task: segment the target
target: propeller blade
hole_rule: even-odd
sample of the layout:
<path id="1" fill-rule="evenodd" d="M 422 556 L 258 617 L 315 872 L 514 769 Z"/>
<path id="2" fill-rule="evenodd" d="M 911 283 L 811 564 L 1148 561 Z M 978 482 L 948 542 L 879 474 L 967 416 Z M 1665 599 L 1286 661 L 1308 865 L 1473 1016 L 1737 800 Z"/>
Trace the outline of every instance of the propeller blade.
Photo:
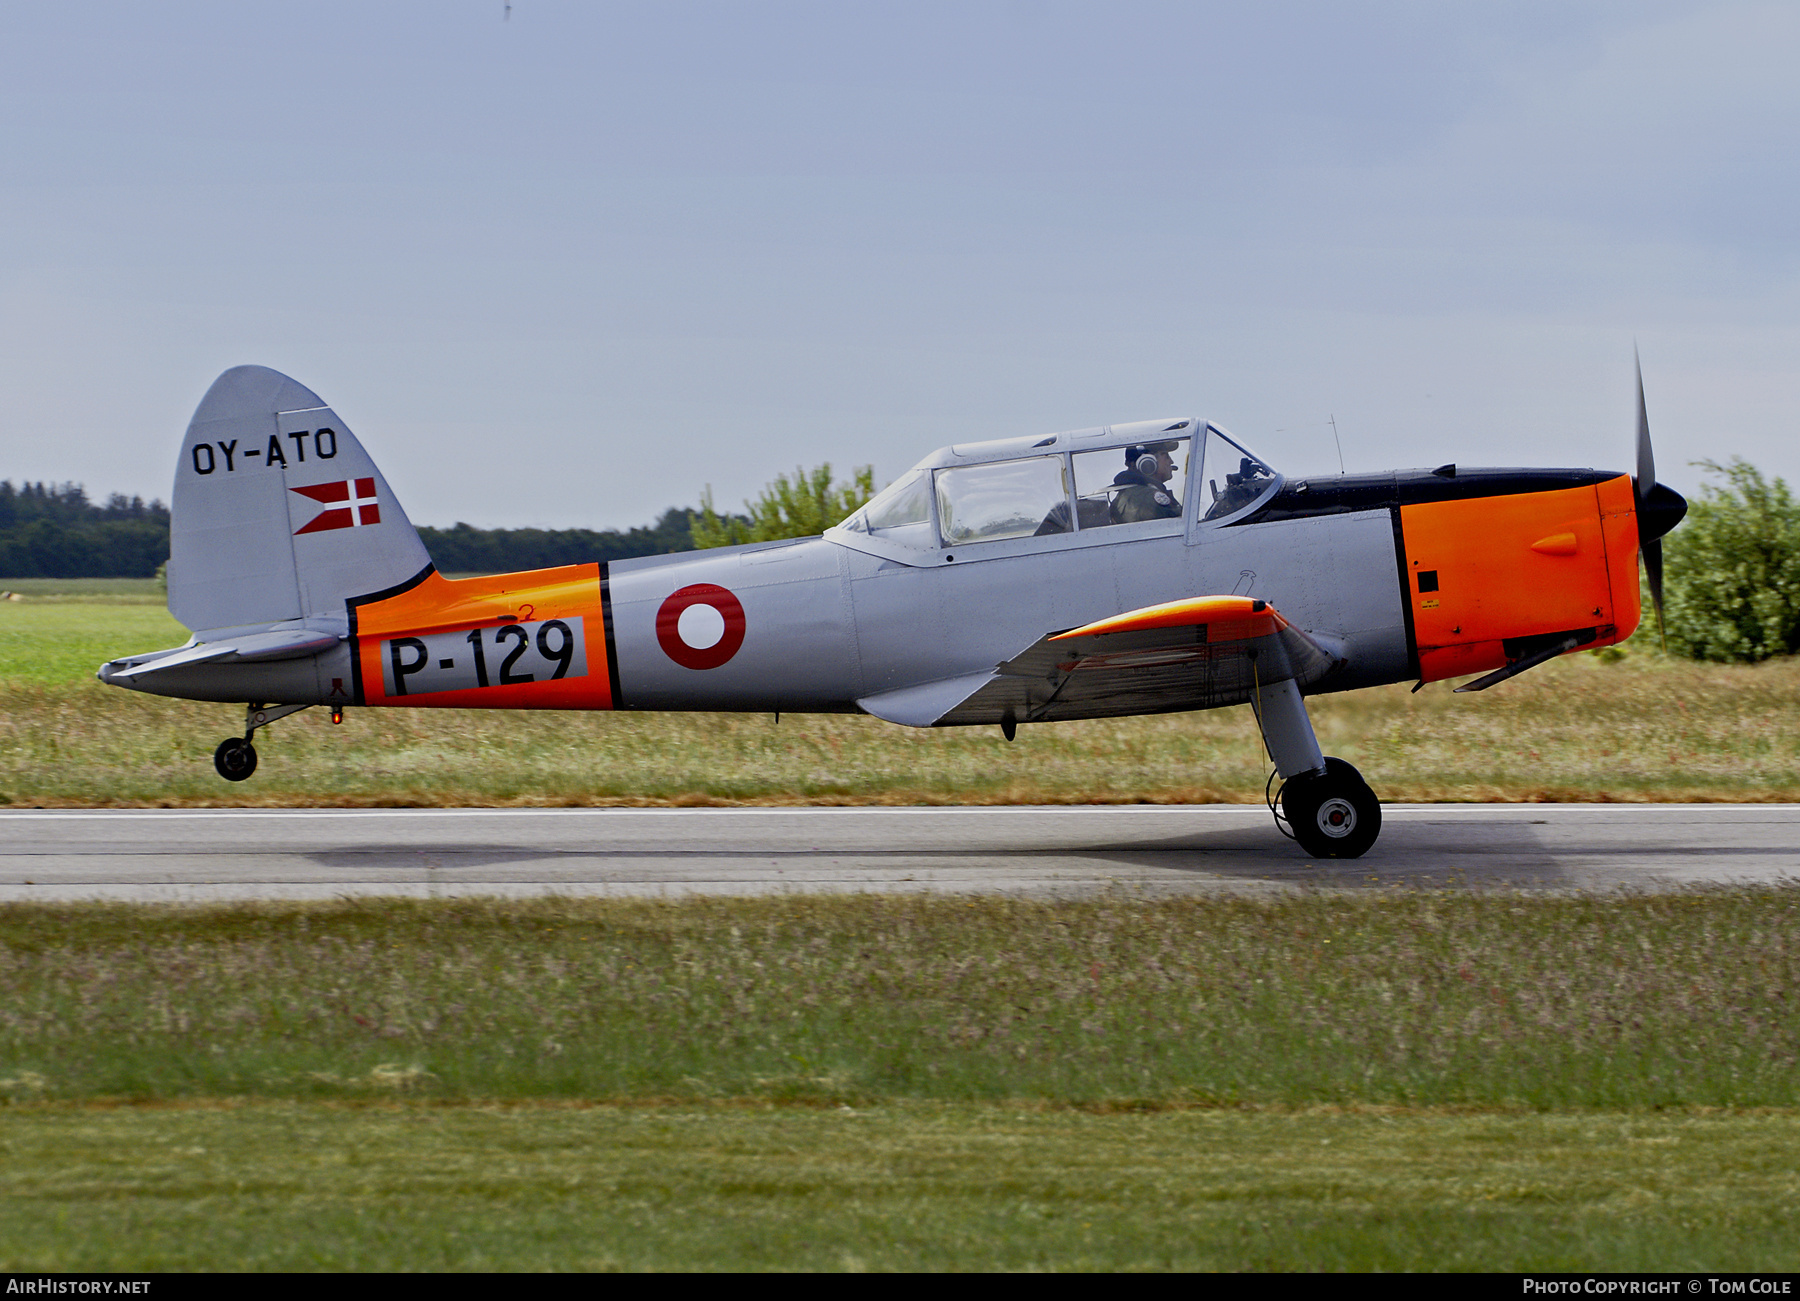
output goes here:
<path id="1" fill-rule="evenodd" d="M 1641 363 L 1634 344 L 1634 362 L 1636 366 L 1638 399 L 1637 444 L 1636 450 L 1637 468 L 1634 484 L 1639 506 L 1644 505 L 1657 482 L 1653 451 L 1649 430 Z"/>
<path id="2" fill-rule="evenodd" d="M 1640 356 L 1634 343 L 1634 364 L 1636 369 L 1638 406 L 1635 490 L 1639 548 L 1656 618 L 1660 642 L 1665 653 L 1667 649 L 1663 597 L 1663 556 L 1661 538 L 1679 523 L 1687 511 L 1687 503 L 1679 494 L 1656 481 L 1653 449 L 1650 436 Z"/>

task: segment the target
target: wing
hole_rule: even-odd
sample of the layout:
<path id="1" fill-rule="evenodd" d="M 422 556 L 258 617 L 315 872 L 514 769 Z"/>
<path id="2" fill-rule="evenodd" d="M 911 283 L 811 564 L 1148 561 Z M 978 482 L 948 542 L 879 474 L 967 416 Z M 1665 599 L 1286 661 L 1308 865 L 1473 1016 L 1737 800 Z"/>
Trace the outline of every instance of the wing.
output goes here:
<path id="1" fill-rule="evenodd" d="M 908 688 L 858 701 L 867 713 L 915 726 L 1052 721 L 1212 708 L 1246 702 L 1258 685 L 1294 678 L 1303 689 L 1324 679 L 1347 662 L 1338 638 L 1295 628 L 1267 602 L 1242 596 L 1208 596 L 1181 600 L 1142 609 L 1046 636 L 991 671 Z"/>

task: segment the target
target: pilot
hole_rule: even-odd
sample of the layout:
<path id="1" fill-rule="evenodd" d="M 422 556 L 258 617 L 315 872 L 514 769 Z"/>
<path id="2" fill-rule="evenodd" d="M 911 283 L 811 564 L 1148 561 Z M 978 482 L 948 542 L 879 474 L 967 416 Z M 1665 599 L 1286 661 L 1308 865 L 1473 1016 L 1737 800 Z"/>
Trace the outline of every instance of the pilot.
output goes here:
<path id="1" fill-rule="evenodd" d="M 1125 454 L 1127 468 L 1116 475 L 1109 510 L 1111 522 L 1117 524 L 1179 517 L 1182 507 L 1177 496 L 1166 487 L 1176 472 L 1173 454 L 1180 444 L 1175 439 L 1128 447 Z"/>

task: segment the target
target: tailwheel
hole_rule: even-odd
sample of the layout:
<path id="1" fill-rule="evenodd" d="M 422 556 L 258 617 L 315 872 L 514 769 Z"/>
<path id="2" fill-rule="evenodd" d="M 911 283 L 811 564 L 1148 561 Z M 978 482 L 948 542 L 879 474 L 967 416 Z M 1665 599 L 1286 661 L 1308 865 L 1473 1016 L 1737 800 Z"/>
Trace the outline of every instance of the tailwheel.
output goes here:
<path id="1" fill-rule="evenodd" d="M 1319 858 L 1357 858 L 1375 844 L 1381 825 L 1380 802 L 1355 768 L 1342 760 L 1326 757 L 1324 774 L 1297 776 L 1287 781 L 1280 792 L 1281 811 L 1292 829 L 1295 839 L 1309 855 Z"/>
<path id="2" fill-rule="evenodd" d="M 214 755 L 215 767 L 221 777 L 236 782 L 245 780 L 253 774 L 257 766 L 257 753 L 253 745 L 246 738 L 230 737 L 219 744 Z"/>

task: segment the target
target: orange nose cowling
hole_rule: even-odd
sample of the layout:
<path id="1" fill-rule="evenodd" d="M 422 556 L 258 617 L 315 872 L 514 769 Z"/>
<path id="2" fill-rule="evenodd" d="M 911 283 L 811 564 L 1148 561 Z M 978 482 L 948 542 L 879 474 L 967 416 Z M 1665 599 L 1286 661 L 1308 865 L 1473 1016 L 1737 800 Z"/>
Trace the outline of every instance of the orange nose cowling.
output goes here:
<path id="1" fill-rule="evenodd" d="M 1408 505 L 1401 507 L 1409 597 L 1422 680 L 1433 681 L 1500 668 L 1519 655 L 1507 653 L 1506 641 L 1560 632 L 1593 630 L 1584 650 L 1621 641 L 1635 631 L 1640 615 L 1637 573 L 1637 528 L 1631 479 L 1621 475 L 1593 486 Z"/>

